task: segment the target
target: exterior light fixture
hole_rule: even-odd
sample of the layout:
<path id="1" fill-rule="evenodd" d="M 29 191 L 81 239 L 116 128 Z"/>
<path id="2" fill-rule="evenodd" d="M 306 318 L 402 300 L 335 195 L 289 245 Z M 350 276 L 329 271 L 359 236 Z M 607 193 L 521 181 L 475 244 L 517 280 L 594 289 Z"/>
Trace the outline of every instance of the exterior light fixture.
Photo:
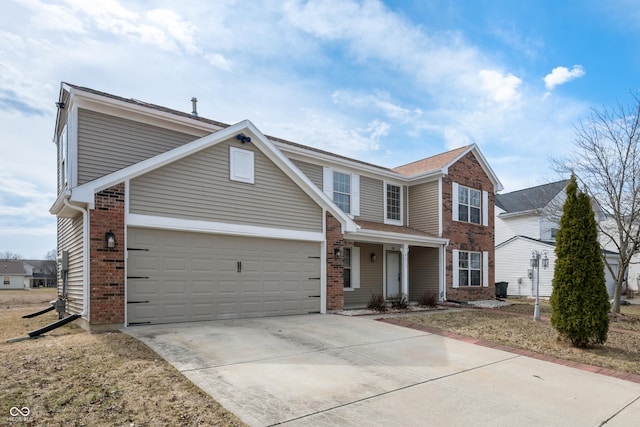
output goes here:
<path id="1" fill-rule="evenodd" d="M 236 134 L 236 139 L 240 141 L 240 142 L 244 144 L 245 143 L 249 143 L 251 142 L 251 138 L 242 134 L 238 134 L 237 136 Z"/>
<path id="2" fill-rule="evenodd" d="M 106 247 L 109 249 L 113 249 L 115 248 L 116 238 L 115 240 L 115 235 L 111 230 L 105 233 L 105 239 Z"/>
<path id="3" fill-rule="evenodd" d="M 334 256 L 337 260 L 338 259 L 341 257 L 341 252 L 340 248 L 337 248 L 337 246 L 334 250 Z"/>
<path id="4" fill-rule="evenodd" d="M 371 253 L 370 255 L 370 259 L 371 263 L 375 263 L 377 261 L 377 257 L 375 253 Z"/>
<path id="5" fill-rule="evenodd" d="M 546 251 L 542 251 L 532 250 L 531 254 L 530 265 L 533 268 L 537 270 L 537 276 L 532 275 L 532 279 L 535 277 L 536 279 L 536 296 L 534 310 L 534 320 L 539 322 L 540 318 L 539 290 L 540 278 L 540 262 L 542 259 L 542 266 L 545 270 L 549 265 L 549 259 Z"/>

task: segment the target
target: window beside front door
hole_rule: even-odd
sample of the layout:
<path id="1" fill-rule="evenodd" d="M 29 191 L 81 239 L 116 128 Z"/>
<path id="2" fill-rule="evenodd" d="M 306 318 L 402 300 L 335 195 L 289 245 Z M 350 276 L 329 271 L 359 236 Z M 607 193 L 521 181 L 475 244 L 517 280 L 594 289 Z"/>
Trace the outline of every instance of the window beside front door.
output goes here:
<path id="1" fill-rule="evenodd" d="M 343 267 L 344 289 L 349 290 L 360 288 L 360 247 L 352 247 L 350 248 L 344 248 L 343 263 Z"/>
<path id="2" fill-rule="evenodd" d="M 390 184 L 385 184 L 385 207 L 384 205 L 385 212 L 385 223 L 397 224 L 401 225 L 402 221 L 401 206 L 402 206 L 401 199 L 401 187 L 396 185 Z"/>

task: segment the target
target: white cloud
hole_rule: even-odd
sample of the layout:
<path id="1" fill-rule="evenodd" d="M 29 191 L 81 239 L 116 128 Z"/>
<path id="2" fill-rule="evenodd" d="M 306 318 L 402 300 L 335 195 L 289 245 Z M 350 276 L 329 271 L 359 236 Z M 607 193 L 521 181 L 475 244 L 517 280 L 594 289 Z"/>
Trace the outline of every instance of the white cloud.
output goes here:
<path id="1" fill-rule="evenodd" d="M 554 68 L 550 74 L 546 75 L 544 79 L 545 87 L 549 90 L 553 90 L 556 86 L 561 85 L 570 81 L 577 78 L 581 77 L 585 75 L 585 71 L 581 65 L 574 65 L 570 71 L 568 68 L 561 66 Z"/>
<path id="2" fill-rule="evenodd" d="M 490 99 L 495 102 L 507 105 L 512 104 L 520 99 L 520 95 L 517 90 L 523 81 L 511 73 L 503 74 L 497 71 L 484 69 L 479 71 L 479 77 L 481 81 L 481 88 L 488 94 Z"/>

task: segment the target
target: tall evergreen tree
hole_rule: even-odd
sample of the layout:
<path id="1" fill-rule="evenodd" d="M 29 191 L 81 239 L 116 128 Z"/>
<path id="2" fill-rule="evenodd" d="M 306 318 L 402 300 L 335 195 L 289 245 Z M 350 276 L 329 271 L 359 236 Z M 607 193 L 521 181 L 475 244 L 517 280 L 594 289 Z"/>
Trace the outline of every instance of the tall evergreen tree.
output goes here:
<path id="1" fill-rule="evenodd" d="M 550 301 L 552 308 L 551 323 L 561 336 L 569 339 L 575 347 L 585 347 L 590 344 L 602 344 L 606 341 L 609 323 L 608 312 L 610 308 L 606 286 L 601 250 L 598 240 L 597 226 L 589 196 L 579 191 L 575 175 L 571 179 L 566 190 L 567 196 L 556 239 L 556 262 L 553 281 L 553 289 Z"/>

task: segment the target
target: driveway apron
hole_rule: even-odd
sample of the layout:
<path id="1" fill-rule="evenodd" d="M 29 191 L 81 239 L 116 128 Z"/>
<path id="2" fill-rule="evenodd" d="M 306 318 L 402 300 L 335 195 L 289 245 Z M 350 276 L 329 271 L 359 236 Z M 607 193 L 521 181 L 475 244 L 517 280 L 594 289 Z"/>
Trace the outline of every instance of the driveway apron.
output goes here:
<path id="1" fill-rule="evenodd" d="M 420 426 L 503 426 L 526 425 L 564 426 L 637 426 L 640 419 L 640 385 L 621 380 L 377 321 L 372 318 L 331 315 L 293 316 L 130 327 L 123 331 L 145 343 L 216 400 L 251 426 L 385 425 Z"/>

